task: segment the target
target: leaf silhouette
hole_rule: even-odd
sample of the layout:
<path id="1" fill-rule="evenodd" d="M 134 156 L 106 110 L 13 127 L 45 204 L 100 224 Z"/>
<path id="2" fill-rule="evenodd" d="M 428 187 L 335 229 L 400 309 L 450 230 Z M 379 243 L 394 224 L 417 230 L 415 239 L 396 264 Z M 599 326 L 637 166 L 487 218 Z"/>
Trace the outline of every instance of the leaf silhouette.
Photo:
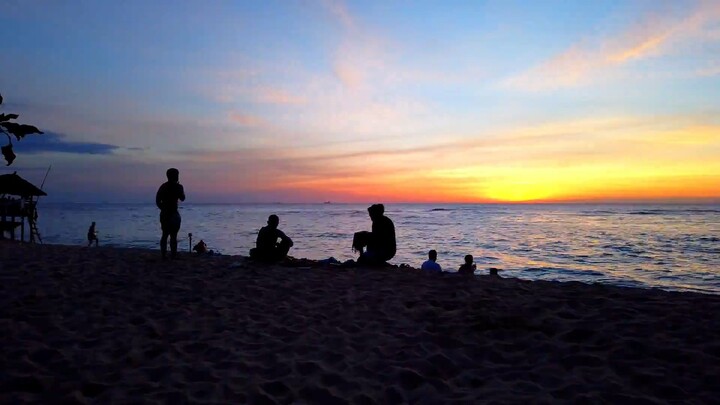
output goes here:
<path id="1" fill-rule="evenodd" d="M 10 166 L 16 158 L 14 151 L 10 134 L 14 135 L 17 140 L 19 141 L 29 134 L 44 134 L 38 128 L 32 125 L 21 124 L 9 121 L 18 118 L 18 114 L 9 113 L 7 114 L 0 114 L 0 133 L 5 134 L 8 138 L 9 143 L 7 145 L 0 147 L 1 152 L 8 165 L 6 166 Z M 0 97 L 0 105 L 2 104 L 3 100 L 2 94 Z"/>
<path id="2" fill-rule="evenodd" d="M 0 122 L 8 121 L 9 120 L 18 118 L 18 115 L 16 114 L 0 114 Z"/>
<path id="3" fill-rule="evenodd" d="M 7 162 L 7 166 L 9 166 L 12 164 L 16 157 L 15 153 L 13 151 L 12 144 L 8 144 L 8 145 L 0 147 L 3 156 Z"/>
<path id="4" fill-rule="evenodd" d="M 10 122 L 0 122 L 0 125 L 17 138 L 17 140 L 21 140 L 25 136 L 29 134 L 42 134 L 42 132 L 37 128 L 35 126 Z"/>

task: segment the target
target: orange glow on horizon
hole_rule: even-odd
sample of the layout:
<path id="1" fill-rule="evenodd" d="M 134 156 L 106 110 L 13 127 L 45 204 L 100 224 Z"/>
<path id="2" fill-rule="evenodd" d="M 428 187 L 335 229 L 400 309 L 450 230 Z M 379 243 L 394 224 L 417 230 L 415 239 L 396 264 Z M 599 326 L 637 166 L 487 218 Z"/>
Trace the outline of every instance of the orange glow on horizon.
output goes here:
<path id="1" fill-rule="evenodd" d="M 591 184 L 583 184 L 582 178 L 573 184 L 560 185 L 556 182 L 541 183 L 499 182 L 487 185 L 459 184 L 428 181 L 420 184 L 401 181 L 385 181 L 372 184 L 364 181 L 344 181 L 342 186 L 336 179 L 302 186 L 295 186 L 306 195 L 323 195 L 329 190 L 334 190 L 335 194 L 334 201 L 355 202 L 376 201 L 426 203 L 524 203 L 637 201 L 720 200 L 720 175 L 706 177 L 663 177 L 639 180 L 633 179 Z"/>
<path id="2" fill-rule="evenodd" d="M 415 148 L 360 151 L 327 150 L 265 149 L 243 153 L 219 152 L 197 157 L 205 165 L 201 171 L 188 174 L 201 192 L 217 192 L 215 183 L 202 180 L 210 176 L 224 185 L 223 193 L 259 192 L 275 195 L 284 193 L 288 200 L 352 202 L 383 201 L 387 202 L 488 203 L 641 201 L 720 200 L 720 126 L 670 118 L 654 119 L 603 118 L 536 125 L 492 136 L 448 141 L 433 147 L 420 146 Z M 263 157 L 258 166 L 243 165 L 257 156 Z M 282 162 L 288 167 L 275 167 L 276 162 Z"/>

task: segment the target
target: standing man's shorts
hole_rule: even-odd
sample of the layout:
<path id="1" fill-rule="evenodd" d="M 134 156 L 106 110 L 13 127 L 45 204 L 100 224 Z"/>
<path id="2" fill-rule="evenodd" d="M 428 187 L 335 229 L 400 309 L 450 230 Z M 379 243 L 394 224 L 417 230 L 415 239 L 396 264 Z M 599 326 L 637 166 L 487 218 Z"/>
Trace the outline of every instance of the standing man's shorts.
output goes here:
<path id="1" fill-rule="evenodd" d="M 180 229 L 181 223 L 181 217 L 178 211 L 166 213 L 161 212 L 160 217 L 161 228 L 163 232 L 173 234 L 178 233 Z"/>

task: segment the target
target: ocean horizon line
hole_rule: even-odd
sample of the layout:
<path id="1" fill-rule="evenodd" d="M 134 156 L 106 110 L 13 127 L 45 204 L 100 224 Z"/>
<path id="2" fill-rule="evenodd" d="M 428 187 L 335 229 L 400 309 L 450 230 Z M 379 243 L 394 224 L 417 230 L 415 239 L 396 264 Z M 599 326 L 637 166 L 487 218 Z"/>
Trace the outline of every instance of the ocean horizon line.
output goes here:
<path id="1" fill-rule="evenodd" d="M 550 206 L 554 205 L 561 206 L 575 205 L 579 206 L 590 205 L 610 205 L 619 206 L 646 205 L 667 206 L 696 205 L 709 206 L 720 205 L 720 200 L 707 200 L 669 201 L 665 200 L 619 201 L 509 201 L 487 202 L 401 202 L 376 200 L 378 201 L 348 202 L 319 201 L 311 202 L 287 202 L 277 201 L 243 202 L 202 201 L 198 202 L 183 202 L 183 206 L 198 205 L 312 205 L 367 205 L 381 203 L 389 206 L 396 205 L 414 205 L 418 206 L 437 205 L 472 206 Z M 45 204 L 54 205 L 69 204 L 78 205 L 89 204 L 96 205 L 100 204 L 111 205 L 155 205 L 152 201 L 46 201 Z"/>

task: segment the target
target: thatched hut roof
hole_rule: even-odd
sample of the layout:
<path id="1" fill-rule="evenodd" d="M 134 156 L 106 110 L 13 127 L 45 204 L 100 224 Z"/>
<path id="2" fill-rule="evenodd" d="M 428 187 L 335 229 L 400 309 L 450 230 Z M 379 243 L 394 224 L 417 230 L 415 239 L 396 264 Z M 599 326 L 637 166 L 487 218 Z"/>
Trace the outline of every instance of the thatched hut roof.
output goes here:
<path id="1" fill-rule="evenodd" d="M 0 175 L 0 195 L 5 194 L 23 197 L 42 196 L 46 196 L 46 193 L 29 182 L 25 180 L 15 173 L 12 174 Z"/>

